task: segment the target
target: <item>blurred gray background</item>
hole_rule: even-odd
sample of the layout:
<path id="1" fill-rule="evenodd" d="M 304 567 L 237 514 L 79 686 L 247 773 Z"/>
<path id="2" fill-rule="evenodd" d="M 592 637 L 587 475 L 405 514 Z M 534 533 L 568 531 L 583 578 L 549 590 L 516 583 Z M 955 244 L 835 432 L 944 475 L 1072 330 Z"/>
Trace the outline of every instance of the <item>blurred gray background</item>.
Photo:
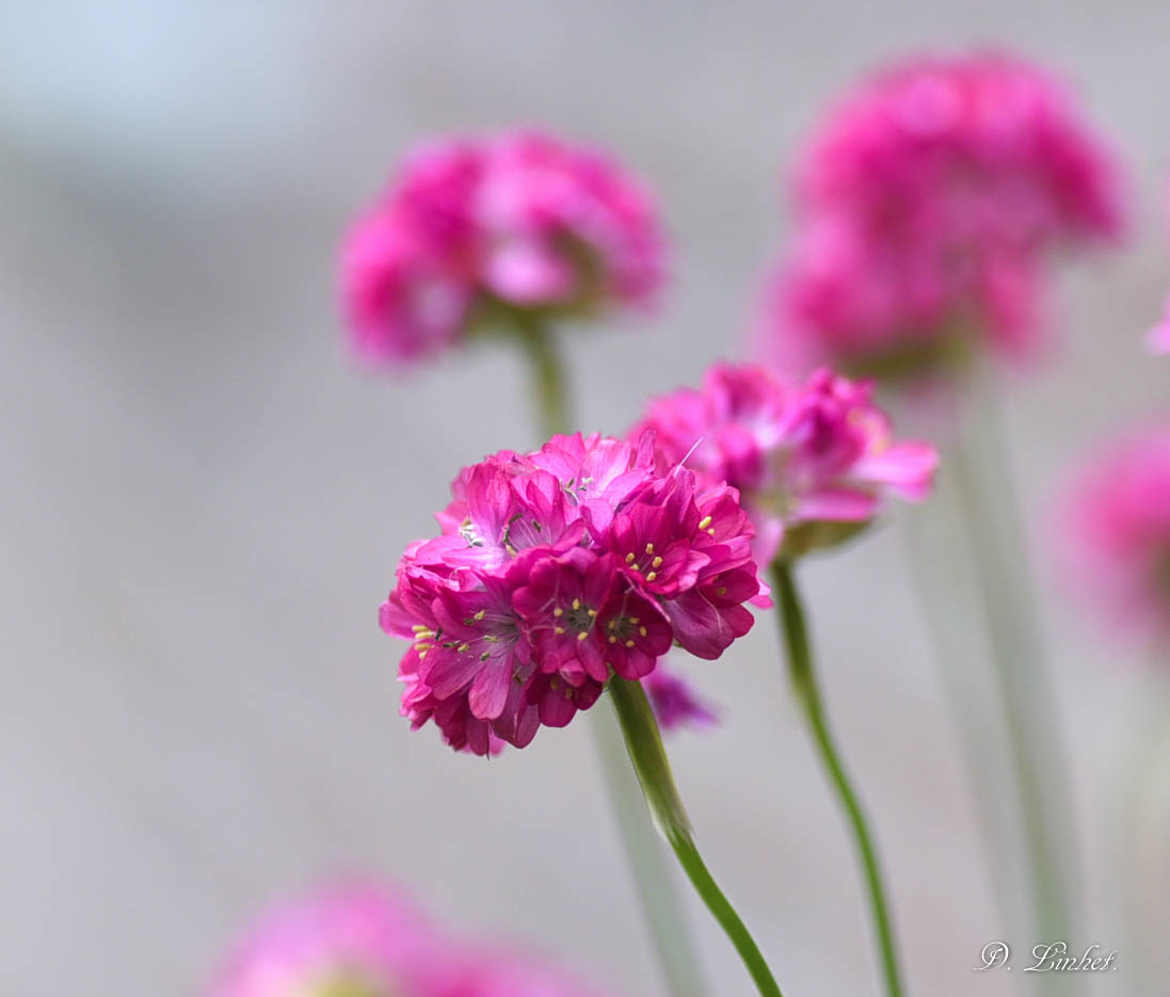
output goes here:
<path id="1" fill-rule="evenodd" d="M 621 431 L 649 395 L 695 379 L 712 359 L 737 353 L 766 261 L 784 238 L 778 173 L 820 106 L 872 62 L 924 46 L 1003 42 L 1073 77 L 1093 115 L 1128 157 L 1137 212 L 1129 247 L 1064 269 L 1056 295 L 1063 347 L 1049 365 L 1016 382 L 1006 419 L 1027 516 L 1040 523 L 1067 467 L 1090 443 L 1159 409 L 1170 371 L 1138 347 L 1170 284 L 1163 192 L 1170 149 L 1170 7 L 1150 2 L 1029 1 L 688 5 L 613 3 L 143 3 L 6 3 L 0 16 L 0 259 L 3 671 L 0 788 L 0 992 L 13 995 L 194 994 L 232 938 L 266 903 L 336 872 L 369 871 L 399 880 L 456 929 L 528 941 L 625 995 L 658 995 L 660 984 L 626 879 L 584 722 L 488 763 L 450 753 L 431 729 L 412 736 L 397 712 L 396 644 L 378 632 L 374 616 L 405 542 L 429 531 L 455 469 L 491 450 L 535 444 L 520 361 L 501 348 L 463 353 L 401 380 L 360 372 L 344 351 L 334 293 L 337 239 L 410 141 L 428 132 L 531 122 L 614 149 L 659 191 L 674 243 L 673 286 L 657 319 L 575 338 L 569 348 L 582 427 Z M 910 586 L 900 529 L 892 527 L 804 572 L 833 718 L 876 823 L 892 884 L 911 988 L 916 995 L 1008 994 L 1011 977 L 973 974 L 982 945 L 1011 932 L 997 909 L 952 717 Z M 878 993 L 852 851 L 778 670 L 775 629 L 767 618 L 719 663 L 689 663 L 687 671 L 725 710 L 721 730 L 677 737 L 670 747 L 707 858 L 795 996 Z M 1035 565 L 1060 692 L 1052 708 L 1070 738 L 1087 868 L 1076 885 L 1089 906 L 1081 940 L 1123 949 L 1111 836 L 1119 780 L 1144 682 L 1142 664 L 1064 606 L 1037 542 Z M 688 897 L 716 994 L 746 995 L 750 985 L 724 937 Z M 1123 969 L 1096 984 L 1102 994 L 1134 995 Z"/>

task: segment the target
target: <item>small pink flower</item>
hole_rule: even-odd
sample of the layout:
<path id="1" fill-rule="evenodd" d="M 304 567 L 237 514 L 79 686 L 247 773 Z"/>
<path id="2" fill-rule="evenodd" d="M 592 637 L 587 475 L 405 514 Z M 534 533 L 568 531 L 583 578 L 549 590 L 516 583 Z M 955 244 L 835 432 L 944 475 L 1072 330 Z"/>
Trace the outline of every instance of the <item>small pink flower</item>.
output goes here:
<path id="1" fill-rule="evenodd" d="M 816 545 L 836 533 L 815 529 L 826 524 L 865 524 L 877 514 L 884 493 L 916 501 L 929 494 L 938 454 L 926 443 L 894 442 L 887 417 L 872 403 L 870 385 L 855 383 L 821 369 L 803 385 L 788 388 L 763 367 L 716 365 L 707 372 L 702 389 L 683 389 L 652 401 L 634 434 L 652 430 L 662 451 L 672 460 L 684 461 L 708 482 L 733 486 L 756 531 L 754 561 L 763 566 L 771 563 L 783 547 L 794 553 L 809 539 Z M 741 542 L 745 532 L 734 522 L 741 505 L 725 494 L 706 507 L 712 512 L 699 526 L 718 530 L 725 516 L 716 512 L 723 503 L 734 542 Z M 717 588 L 727 587 L 727 598 L 739 602 L 734 572 L 722 576 Z"/>
<path id="2" fill-rule="evenodd" d="M 476 323 L 514 320 L 517 312 L 547 315 L 589 313 L 608 305 L 645 307 L 652 304 L 663 281 L 665 249 L 657 214 L 650 193 L 609 158 L 537 132 L 513 132 L 485 138 L 458 138 L 426 143 L 409 154 L 387 194 L 349 231 L 342 254 L 341 280 L 345 314 L 356 350 L 366 358 L 399 365 L 421 360 L 463 339 Z"/>
<path id="3" fill-rule="evenodd" d="M 1018 358 L 1035 354 L 1044 324 L 1045 264 L 1053 250 L 1117 238 L 1123 225 L 1115 155 L 1082 119 L 1076 103 L 1060 84 L 1035 66 L 1004 55 L 983 54 L 963 57 L 914 59 L 885 69 L 869 79 L 830 112 L 800 157 L 791 185 L 797 222 L 793 245 L 771 280 L 762 331 L 765 354 L 785 369 L 802 370 L 826 363 L 892 376 L 927 373 L 961 360 L 973 334 L 999 353 Z"/>
<path id="4" fill-rule="evenodd" d="M 701 484 L 692 470 L 666 466 L 648 433 L 632 442 L 599 436 L 560 436 L 532 454 L 499 453 L 461 472 L 452 486 L 453 501 L 439 517 L 442 536 L 410 545 L 399 564 L 395 588 L 380 611 L 382 629 L 412 642 L 399 667 L 404 687 L 402 711 L 417 727 L 433 719 L 450 746 L 489 755 L 504 742 L 523 748 L 541 725 L 561 727 L 597 700 L 612 675 L 634 680 L 648 676 L 675 642 L 702 658 L 715 659 L 754 622 L 744 604 L 759 594 L 752 552 L 752 525 L 734 489 L 722 484 Z"/>
<path id="5" fill-rule="evenodd" d="M 561 971 L 528 958 L 450 938 L 426 921 L 420 912 L 396 896 L 371 884 L 334 886 L 304 900 L 284 904 L 263 917 L 229 957 L 209 991 L 210 997 L 328 997 L 335 994 L 350 997 L 585 997 L 587 991 Z"/>
<path id="6" fill-rule="evenodd" d="M 1103 449 L 1084 468 L 1067 489 L 1058 540 L 1062 576 L 1087 603 L 1097 605 L 1109 621 L 1132 633 L 1164 640 L 1170 637 L 1170 427 L 1164 424 L 1124 438 Z"/>
<path id="7" fill-rule="evenodd" d="M 719 721 L 716 711 L 699 697 L 687 682 L 661 663 L 643 682 L 658 722 L 663 731 L 670 731 L 688 726 L 701 727 L 713 725 Z"/>

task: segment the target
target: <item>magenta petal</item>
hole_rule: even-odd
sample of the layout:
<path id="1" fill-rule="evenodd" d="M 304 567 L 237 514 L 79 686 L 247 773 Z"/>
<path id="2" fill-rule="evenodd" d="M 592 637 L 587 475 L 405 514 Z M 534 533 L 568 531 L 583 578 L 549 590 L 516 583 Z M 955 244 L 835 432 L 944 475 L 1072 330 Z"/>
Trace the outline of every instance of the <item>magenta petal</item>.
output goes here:
<path id="1" fill-rule="evenodd" d="M 498 717 L 503 710 L 507 701 L 512 675 L 511 662 L 506 658 L 489 661 L 476 677 L 471 686 L 469 693 L 469 706 L 473 715 L 478 718 L 489 720 Z"/>

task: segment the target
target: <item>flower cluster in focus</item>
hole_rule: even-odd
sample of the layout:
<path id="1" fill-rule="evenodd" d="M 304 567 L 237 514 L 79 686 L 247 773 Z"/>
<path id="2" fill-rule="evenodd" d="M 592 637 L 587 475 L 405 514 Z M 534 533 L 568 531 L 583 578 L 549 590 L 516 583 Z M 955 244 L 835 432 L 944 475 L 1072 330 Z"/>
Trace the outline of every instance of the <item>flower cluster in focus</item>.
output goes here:
<path id="1" fill-rule="evenodd" d="M 467 137 L 435 141 L 417 148 L 406 159 L 385 196 L 349 231 L 343 251 L 341 279 L 345 313 L 357 352 L 376 361 L 405 364 L 430 356 L 464 337 L 473 326 L 505 322 L 515 326 L 534 316 L 589 313 L 610 304 L 648 306 L 663 282 L 664 242 L 651 196 L 636 180 L 599 152 L 572 147 L 548 135 L 524 130 L 482 139 Z"/>
<path id="2" fill-rule="evenodd" d="M 1170 638 L 1170 426 L 1165 424 L 1125 438 L 1100 453 L 1073 482 L 1067 492 L 1063 516 L 1059 520 L 1059 551 L 1062 556 L 1061 575 L 1089 602 L 1099 606 L 1109 621 L 1132 633 L 1162 639 Z"/>
<path id="3" fill-rule="evenodd" d="M 652 673 L 659 658 L 676 644 L 700 658 L 714 659 L 752 626 L 753 616 L 743 605 L 760 591 L 751 550 L 753 530 L 735 489 L 720 481 L 700 479 L 689 469 L 665 464 L 649 433 L 630 441 L 579 435 L 555 437 L 534 453 L 501 452 L 463 470 L 452 485 L 453 502 L 438 516 L 442 535 L 410 545 L 398 566 L 396 586 L 380 610 L 383 630 L 412 641 L 398 668 L 405 688 L 401 710 L 417 727 L 433 719 L 450 746 L 486 755 L 505 742 L 523 748 L 543 725 L 561 727 L 597 700 L 611 674 L 635 681 Z"/>
<path id="4" fill-rule="evenodd" d="M 792 183 L 796 230 L 793 244 L 771 281 L 764 318 L 765 353 L 784 368 L 806 370 L 821 363 L 891 377 L 919 374 L 960 363 L 971 349 L 985 346 L 1017 358 L 1033 354 L 1043 331 L 1046 257 L 1052 249 L 1117 238 L 1123 224 L 1117 165 L 1111 151 L 1084 121 L 1067 90 L 1037 67 L 997 53 L 948 59 L 923 58 L 887 68 L 849 95 L 823 122 L 799 161 Z"/>
<path id="5" fill-rule="evenodd" d="M 330 888 L 310 898 L 280 907 L 261 920 L 229 959 L 211 989 L 209 997 L 586 997 L 588 992 L 561 971 L 511 953 L 454 939 L 434 927 L 413 906 L 375 886 L 359 884 Z"/>
<path id="6" fill-rule="evenodd" d="M 874 518 L 885 492 L 911 500 L 924 499 L 931 486 L 938 456 L 932 446 L 915 442 L 894 442 L 887 417 L 872 403 L 870 387 L 820 369 L 801 385 L 788 386 L 763 367 L 716 365 L 709 370 L 700 389 L 682 389 L 651 401 L 636 433 L 652 430 L 663 453 L 697 471 L 704 481 L 728 483 L 737 489 L 755 527 L 755 560 L 765 568 L 781 553 L 788 557 L 841 539 Z"/>

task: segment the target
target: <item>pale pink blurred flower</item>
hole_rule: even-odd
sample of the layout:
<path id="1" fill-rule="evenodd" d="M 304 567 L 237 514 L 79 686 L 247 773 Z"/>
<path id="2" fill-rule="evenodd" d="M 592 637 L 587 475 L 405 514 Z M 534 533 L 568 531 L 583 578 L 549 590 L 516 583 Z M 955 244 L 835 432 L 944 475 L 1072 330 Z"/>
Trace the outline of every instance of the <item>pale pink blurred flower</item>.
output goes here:
<path id="1" fill-rule="evenodd" d="M 752 613 L 743 605 L 760 591 L 751 549 L 752 528 L 734 490 L 719 482 L 700 482 L 689 469 L 667 466 L 648 435 L 633 441 L 578 435 L 554 437 L 539 450 L 524 456 L 505 450 L 461 471 L 452 486 L 452 501 L 438 517 L 442 535 L 410 545 L 398 565 L 396 585 L 379 612 L 384 631 L 411 641 L 398 670 L 404 688 L 402 711 L 416 728 L 433 719 L 449 746 L 482 755 L 497 751 L 501 741 L 524 748 L 542 726 L 562 727 L 596 702 L 612 674 L 634 681 L 646 677 L 675 643 L 701 658 L 714 659 L 753 625 Z"/>
<path id="2" fill-rule="evenodd" d="M 1045 322 L 1046 268 L 1053 250 L 1117 239 L 1123 226 L 1118 168 L 1113 152 L 1083 119 L 1079 106 L 1060 83 L 1035 66 L 1002 54 L 981 54 L 954 58 L 926 57 L 895 64 L 866 81 L 829 112 L 799 159 L 792 184 L 796 228 L 792 244 L 771 278 L 762 320 L 761 348 L 771 361 L 794 372 L 825 363 L 892 377 L 943 370 L 964 360 L 968 351 L 984 349 L 1018 359 L 1036 354 Z"/>
<path id="3" fill-rule="evenodd" d="M 351 228 L 342 251 L 341 279 L 344 310 L 355 348 L 363 357 L 396 365 L 423 359 L 460 340 L 477 327 L 516 326 L 529 320 L 595 313 L 608 307 L 650 307 L 663 283 L 665 246 L 653 198 L 643 186 L 607 156 L 536 131 L 516 131 L 485 138 L 463 137 L 424 143 L 407 156 L 388 192 Z"/>
<path id="4" fill-rule="evenodd" d="M 436 929 L 415 907 L 376 885 L 364 883 L 331 887 L 309 897 L 280 905 L 261 918 L 228 958 L 209 991 L 209 997 L 587 997 L 590 992 L 563 971 L 503 947 L 464 942 Z"/>
<path id="5" fill-rule="evenodd" d="M 1094 455 L 1067 488 L 1059 521 L 1058 551 L 1061 577 L 1087 604 L 1096 606 L 1106 620 L 1128 634 L 1165 640 L 1170 637 L 1170 423 L 1164 423 L 1109 444 Z"/>
<path id="6" fill-rule="evenodd" d="M 716 365 L 709 369 L 700 389 L 685 389 L 651 400 L 634 434 L 653 430 L 658 445 L 670 460 L 682 461 L 712 483 L 726 482 L 736 489 L 755 526 L 755 560 L 764 569 L 781 553 L 789 555 L 837 541 L 861 528 L 878 513 L 885 495 L 892 494 L 914 502 L 927 497 L 938 460 L 936 450 L 924 442 L 895 442 L 887 417 L 872 402 L 870 384 L 849 381 L 826 370 L 816 371 L 804 384 L 786 385 L 764 367 Z"/>
<path id="7" fill-rule="evenodd" d="M 1170 307 L 1168 307 L 1166 317 L 1159 323 L 1151 329 L 1146 338 L 1147 349 L 1152 353 L 1158 355 L 1170 353 Z"/>

